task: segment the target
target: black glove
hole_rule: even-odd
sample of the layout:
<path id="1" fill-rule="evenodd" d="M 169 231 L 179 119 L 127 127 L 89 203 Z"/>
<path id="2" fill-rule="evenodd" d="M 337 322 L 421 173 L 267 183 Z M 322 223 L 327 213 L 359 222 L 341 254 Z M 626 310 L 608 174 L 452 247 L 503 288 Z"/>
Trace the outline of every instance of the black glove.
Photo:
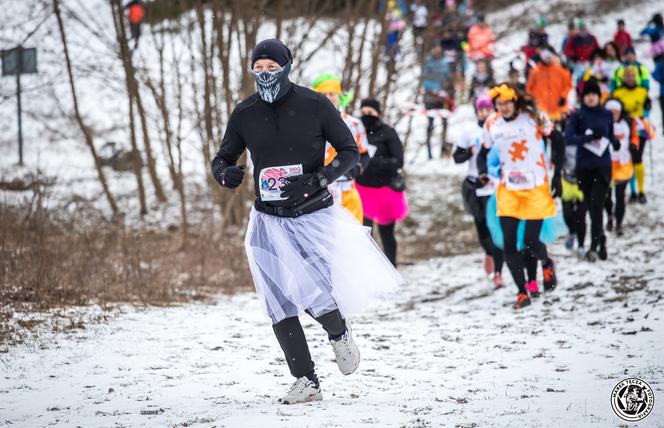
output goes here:
<path id="1" fill-rule="evenodd" d="M 553 176 L 551 183 L 552 197 L 554 198 L 561 197 L 563 192 L 562 191 L 562 181 L 560 172 L 556 169 Z"/>
<path id="2" fill-rule="evenodd" d="M 218 177 L 215 177 L 219 183 L 221 185 L 230 189 L 235 189 L 242 183 L 245 172 L 245 166 L 228 166 L 222 169 Z"/>
<path id="3" fill-rule="evenodd" d="M 645 102 L 644 105 L 644 110 L 649 111 L 652 109 L 652 100 L 648 97 Z"/>
<path id="4" fill-rule="evenodd" d="M 313 195 L 322 189 L 319 179 L 312 174 L 304 174 L 288 178 L 289 183 L 282 187 L 281 197 L 287 198 L 285 202 L 288 206 L 295 206 L 300 204 Z"/>
<path id="5" fill-rule="evenodd" d="M 594 129 L 593 132 L 592 136 L 593 140 L 601 139 L 604 135 L 600 130 Z"/>
<path id="6" fill-rule="evenodd" d="M 617 151 L 619 150 L 621 146 L 620 141 L 616 138 L 615 137 L 613 141 L 611 141 L 611 144 L 614 150 Z"/>
<path id="7" fill-rule="evenodd" d="M 566 99 L 565 97 L 561 97 L 558 103 L 559 108 L 560 107 L 563 107 L 566 103 Z"/>
<path id="8" fill-rule="evenodd" d="M 350 178 L 353 179 L 357 178 L 361 173 L 362 171 L 362 167 L 360 163 L 358 163 L 348 171 L 345 175 Z"/>

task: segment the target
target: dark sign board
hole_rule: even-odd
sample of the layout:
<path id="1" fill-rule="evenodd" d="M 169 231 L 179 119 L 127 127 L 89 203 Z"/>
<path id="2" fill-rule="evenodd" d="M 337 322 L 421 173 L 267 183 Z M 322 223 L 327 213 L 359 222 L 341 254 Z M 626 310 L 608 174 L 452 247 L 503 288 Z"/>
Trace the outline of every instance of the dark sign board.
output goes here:
<path id="1" fill-rule="evenodd" d="M 18 70 L 22 74 L 33 73 L 37 73 L 37 67 L 36 48 L 16 48 L 8 50 L 2 50 L 2 76 L 9 76 L 16 75 Z"/>

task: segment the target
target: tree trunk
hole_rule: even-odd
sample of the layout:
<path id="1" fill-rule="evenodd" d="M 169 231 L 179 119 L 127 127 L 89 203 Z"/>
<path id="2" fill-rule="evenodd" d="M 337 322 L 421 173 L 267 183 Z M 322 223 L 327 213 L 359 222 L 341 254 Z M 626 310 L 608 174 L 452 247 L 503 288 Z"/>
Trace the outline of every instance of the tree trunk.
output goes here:
<path id="1" fill-rule="evenodd" d="M 166 202 L 167 199 L 157 173 L 155 160 L 151 148 L 151 143 L 148 130 L 145 110 L 143 106 L 140 94 L 138 82 L 135 75 L 135 70 L 128 45 L 124 23 L 124 17 L 120 0 L 112 0 L 116 33 L 117 39 L 120 49 L 120 58 L 123 64 L 129 92 L 129 96 L 135 100 L 141 124 L 143 138 L 143 142 L 145 147 L 147 168 L 155 191 L 155 196 L 159 202 Z"/>
<path id="2" fill-rule="evenodd" d="M 114 216 L 120 213 L 114 198 L 109 189 L 105 175 L 102 169 L 101 163 L 95 149 L 93 137 L 89 129 L 85 124 L 81 116 L 79 109 L 76 89 L 73 75 L 71 62 L 63 23 L 60 10 L 60 4 L 59 0 L 53 0 L 53 11 L 58 23 L 59 31 L 65 57 L 66 66 L 74 108 L 75 117 L 81 131 L 83 133 L 86 144 L 89 148 L 94 161 L 100 183 Z"/>

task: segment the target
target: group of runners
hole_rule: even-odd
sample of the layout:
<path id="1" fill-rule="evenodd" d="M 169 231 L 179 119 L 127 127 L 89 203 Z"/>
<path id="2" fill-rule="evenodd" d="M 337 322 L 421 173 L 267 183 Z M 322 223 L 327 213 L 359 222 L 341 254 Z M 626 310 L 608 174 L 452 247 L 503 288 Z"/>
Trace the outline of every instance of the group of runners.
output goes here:
<path id="1" fill-rule="evenodd" d="M 317 75 L 310 88 L 289 81 L 293 56 L 288 47 L 275 38 L 262 41 L 253 49 L 251 67 L 257 91 L 232 110 L 222 142 L 212 163 L 212 175 L 224 188 L 237 189 L 250 169 L 237 164 L 244 151 L 248 149 L 252 165 L 255 201 L 249 217 L 245 245 L 253 280 L 291 373 L 297 380 L 279 401 L 285 405 L 323 399 L 319 381 L 298 316 L 305 312 L 324 327 L 342 374 L 352 374 L 359 367 L 360 353 L 351 333 L 350 316 L 361 312 L 376 295 L 397 289 L 404 281 L 396 268 L 395 224 L 408 214 L 402 169 L 404 150 L 396 131 L 381 120 L 382 107 L 374 98 L 362 99 L 359 119 L 343 111 L 350 98 L 334 74 Z M 654 137 L 654 128 L 647 118 L 648 96 L 643 72 L 627 46 L 610 81 L 594 76 L 607 54 L 593 50 L 591 56 L 570 57 L 567 43 L 582 44 L 575 35 L 565 44 L 565 58 L 558 54 L 547 41 L 536 46 L 529 59 L 528 79 L 525 85 L 511 72 L 509 80 L 472 95 L 478 123 L 464 128 L 463 138 L 457 142 L 453 159 L 470 164 L 462 188 L 464 204 L 475 220 L 479 240 L 486 254 L 485 267 L 497 289 L 506 285 L 501 274 L 506 263 L 518 291 L 514 308 L 520 310 L 540 295 L 537 273 L 542 268 L 542 291 L 553 291 L 557 286 L 556 267 L 545 245 L 558 235 L 556 198 L 562 198 L 563 213 L 576 254 L 590 261 L 609 258 L 605 229 L 624 234 L 626 187 L 635 178 L 635 200 L 645 204 L 643 148 Z M 590 213 L 591 237 L 588 251 L 585 251 L 585 217 Z M 377 224 L 384 251 L 374 242 L 368 226 Z M 578 69 L 581 61 L 588 61 L 578 80 L 567 67 Z M 609 189 L 615 189 L 615 199 L 609 198 Z M 609 223 L 604 223 L 604 211 L 609 213 Z"/>
<path id="2" fill-rule="evenodd" d="M 458 163 L 469 162 L 468 173 L 462 187 L 464 206 L 473 217 L 479 241 L 485 253 L 485 269 L 497 289 L 505 285 L 502 273 L 503 263 L 507 265 L 517 289 L 515 310 L 530 305 L 542 292 L 537 275 L 539 264 L 542 268 L 541 284 L 544 292 L 552 291 L 557 285 L 555 265 L 548 253 L 545 245 L 565 233 L 565 246 L 581 259 L 590 262 L 609 259 L 607 231 L 620 238 L 624 233 L 627 202 L 646 204 L 644 149 L 655 136 L 655 128 L 650 119 L 649 72 L 637 59 L 623 20 L 618 20 L 615 37 L 601 48 L 582 20 L 577 23 L 578 31 L 572 31 L 563 42 L 562 53 L 551 47 L 541 17 L 531 32 L 526 49 L 525 84 L 521 82 L 519 73 L 510 73 L 510 80 L 488 89 L 473 100 L 478 125 L 464 130 L 463 136 L 457 143 L 453 159 Z M 664 34 L 661 15 L 656 14 L 641 33 L 650 35 L 655 46 Z M 664 59 L 663 52 L 654 50 L 655 76 L 659 81 Z M 555 198 L 560 198 L 565 229 L 557 220 Z M 586 247 L 587 217 L 590 224 L 590 246 Z"/>

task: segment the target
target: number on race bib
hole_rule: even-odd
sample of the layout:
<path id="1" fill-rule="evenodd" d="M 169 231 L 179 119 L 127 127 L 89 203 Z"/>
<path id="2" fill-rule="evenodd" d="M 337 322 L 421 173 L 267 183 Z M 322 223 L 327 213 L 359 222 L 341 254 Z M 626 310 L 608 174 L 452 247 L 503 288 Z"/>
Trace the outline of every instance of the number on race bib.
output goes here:
<path id="1" fill-rule="evenodd" d="M 536 188 L 535 175 L 533 171 L 511 170 L 507 170 L 504 177 L 506 186 L 508 190 L 528 190 Z"/>
<path id="2" fill-rule="evenodd" d="M 286 199 L 281 197 L 282 189 L 288 182 L 288 178 L 303 174 L 303 169 L 301 164 L 296 165 L 291 165 L 271 167 L 262 169 L 259 174 L 259 184 L 260 196 L 262 201 L 280 201 Z"/>

